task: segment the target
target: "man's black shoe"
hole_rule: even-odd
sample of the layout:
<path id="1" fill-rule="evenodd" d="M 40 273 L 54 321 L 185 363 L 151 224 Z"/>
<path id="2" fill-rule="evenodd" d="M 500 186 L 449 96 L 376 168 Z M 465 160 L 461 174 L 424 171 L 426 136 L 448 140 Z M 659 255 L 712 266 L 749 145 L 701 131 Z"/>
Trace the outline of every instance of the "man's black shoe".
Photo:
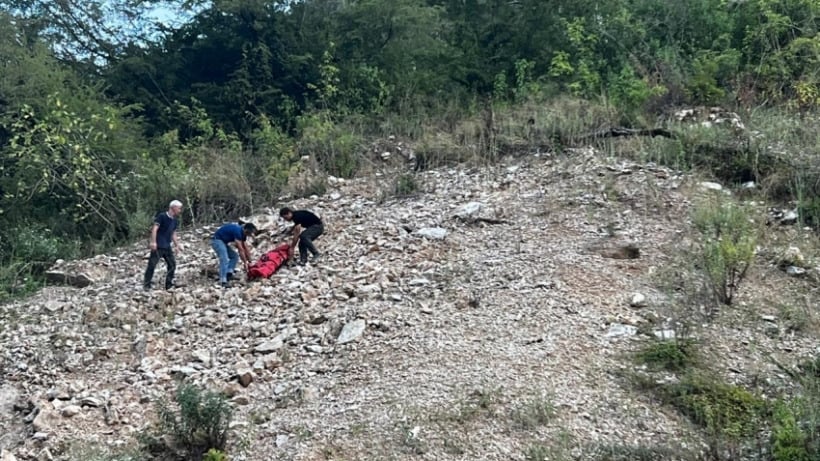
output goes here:
<path id="1" fill-rule="evenodd" d="M 186 286 L 187 285 L 183 282 L 175 282 L 169 285 L 166 285 L 165 289 L 167 290 L 171 290 L 177 288 L 182 288 Z"/>
<path id="2" fill-rule="evenodd" d="M 234 279 L 234 274 L 233 272 L 229 272 L 226 277 L 228 282 Z"/>

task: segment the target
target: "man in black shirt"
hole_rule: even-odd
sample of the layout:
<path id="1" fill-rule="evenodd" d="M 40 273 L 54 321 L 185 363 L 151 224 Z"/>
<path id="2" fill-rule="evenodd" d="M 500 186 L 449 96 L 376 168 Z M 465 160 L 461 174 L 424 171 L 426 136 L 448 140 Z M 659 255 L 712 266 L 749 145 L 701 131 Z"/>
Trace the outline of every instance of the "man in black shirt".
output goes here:
<path id="1" fill-rule="evenodd" d="M 174 280 L 176 264 L 172 243 L 176 246 L 176 251 L 182 251 L 182 246 L 177 239 L 178 217 L 182 210 L 182 203 L 176 199 L 170 203 L 167 211 L 157 214 L 152 225 L 149 246 L 151 251 L 146 271 L 144 277 L 143 286 L 145 290 L 150 290 L 155 269 L 161 257 L 165 261 L 167 268 L 165 283 L 165 290 L 172 289 L 176 285 Z"/>
<path id="2" fill-rule="evenodd" d="M 312 242 L 316 239 L 324 232 L 323 223 L 320 218 L 310 211 L 304 210 L 300 210 L 294 211 L 287 207 L 280 209 L 280 216 L 287 221 L 295 223 L 292 231 L 293 237 L 289 251 L 289 260 L 292 260 L 294 255 L 294 248 L 298 242 L 300 257 L 300 264 L 303 265 L 307 262 L 308 254 L 308 250 L 312 255 L 312 261 L 319 259 L 321 255 Z"/>

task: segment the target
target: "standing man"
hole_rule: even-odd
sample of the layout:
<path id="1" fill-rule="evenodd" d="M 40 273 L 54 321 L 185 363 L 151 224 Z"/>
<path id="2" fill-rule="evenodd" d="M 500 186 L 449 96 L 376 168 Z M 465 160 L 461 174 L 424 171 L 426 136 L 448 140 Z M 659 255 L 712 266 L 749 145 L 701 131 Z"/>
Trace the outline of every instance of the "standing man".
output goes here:
<path id="1" fill-rule="evenodd" d="M 212 237 L 212 246 L 219 260 L 219 277 L 220 283 L 223 288 L 229 288 L 228 281 L 234 278 L 234 271 L 239 257 L 243 261 L 244 267 L 247 274 L 250 263 L 250 252 L 246 241 L 247 237 L 255 235 L 257 231 L 256 227 L 250 223 L 227 223 L 222 226 L 216 231 Z M 229 244 L 234 242 L 239 252 L 234 251 Z"/>
<path id="2" fill-rule="evenodd" d="M 322 220 L 312 212 L 305 210 L 300 210 L 294 211 L 287 207 L 280 209 L 280 216 L 287 221 L 295 223 L 292 230 L 293 239 L 290 245 L 289 254 L 289 260 L 293 260 L 294 250 L 298 240 L 298 246 L 300 254 L 300 265 L 306 264 L 308 256 L 308 250 L 312 255 L 312 261 L 316 261 L 321 257 L 321 253 L 314 247 L 313 241 L 323 234 L 324 229 Z"/>
<path id="3" fill-rule="evenodd" d="M 156 215 L 152 226 L 149 246 L 151 251 L 146 271 L 144 277 L 143 288 L 147 291 L 151 289 L 154 272 L 160 258 L 165 261 L 167 268 L 165 283 L 165 290 L 173 289 L 175 285 L 174 280 L 176 265 L 172 241 L 177 251 L 181 252 L 183 248 L 177 239 L 178 217 L 182 210 L 183 206 L 181 202 L 173 199 L 170 203 L 167 211 Z"/>

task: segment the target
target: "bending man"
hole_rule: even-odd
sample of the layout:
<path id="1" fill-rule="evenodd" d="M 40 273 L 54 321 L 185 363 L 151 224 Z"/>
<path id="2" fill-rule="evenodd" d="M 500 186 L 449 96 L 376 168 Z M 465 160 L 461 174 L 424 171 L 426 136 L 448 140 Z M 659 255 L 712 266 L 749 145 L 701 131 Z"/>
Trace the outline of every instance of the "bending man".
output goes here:
<path id="1" fill-rule="evenodd" d="M 243 262 L 246 274 L 250 264 L 250 252 L 246 241 L 247 237 L 255 235 L 257 230 L 253 224 L 249 223 L 245 223 L 241 225 L 236 223 L 227 223 L 222 226 L 216 231 L 212 237 L 212 246 L 219 260 L 219 282 L 224 289 L 229 287 L 228 281 L 234 278 L 234 271 L 239 257 Z M 231 248 L 229 244 L 235 242 L 239 254 Z"/>
<path id="2" fill-rule="evenodd" d="M 306 264 L 309 251 L 312 255 L 312 261 L 317 261 L 321 255 L 312 242 L 323 234 L 324 229 L 322 220 L 312 212 L 305 210 L 300 210 L 294 211 L 287 207 L 280 209 L 280 216 L 287 221 L 295 223 L 292 230 L 293 238 L 289 251 L 289 260 L 293 260 L 294 252 L 297 242 L 300 254 L 300 265 Z"/>

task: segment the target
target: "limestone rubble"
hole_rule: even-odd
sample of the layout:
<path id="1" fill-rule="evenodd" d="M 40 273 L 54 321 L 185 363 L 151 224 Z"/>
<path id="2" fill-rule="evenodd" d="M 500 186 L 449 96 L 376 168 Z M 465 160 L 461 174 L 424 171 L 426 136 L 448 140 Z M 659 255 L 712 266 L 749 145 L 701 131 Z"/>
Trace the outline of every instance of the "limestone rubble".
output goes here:
<path id="1" fill-rule="evenodd" d="M 679 441 L 697 450 L 702 444 L 688 421 L 625 384 L 622 371 L 636 368 L 626 354 L 649 336 L 670 334 L 667 294 L 658 290 L 653 278 L 673 261 L 669 249 L 689 239 L 687 213 L 695 196 L 705 193 L 698 180 L 668 168 L 605 156 L 590 148 L 559 155 L 532 155 L 481 168 L 454 167 L 417 174 L 419 193 L 406 197 L 385 197 L 381 183 L 370 178 L 331 182 L 327 194 L 289 203 L 316 211 L 326 221 L 326 234 L 316 242 L 324 257 L 318 264 L 282 268 L 268 280 L 244 282 L 224 291 L 207 275 L 216 263 L 206 239 L 215 227 L 182 230 L 185 251 L 178 255 L 178 279 L 187 286 L 169 292 L 140 290 L 147 254 L 145 241 L 88 260 L 61 263 L 54 272 L 89 275 L 85 287 L 51 286 L 27 299 L 0 306 L 0 419 L 2 460 L 68 459 L 68 446 L 95 443 L 114 446 L 130 443 L 152 420 L 156 400 L 171 395 L 178 377 L 228 392 L 235 407 L 231 460 L 404 459 L 521 459 L 528 444 L 558 440 L 567 434 L 576 448 L 591 443 L 648 443 Z M 740 381 L 755 373 L 779 374 L 763 357 L 772 352 L 787 362 L 814 351 L 816 340 L 791 333 L 767 334 L 763 321 L 745 318 L 700 332 L 720 352 L 713 360 L 729 379 Z M 760 264 L 753 287 L 738 303 L 750 303 L 798 284 L 817 293 L 809 280 L 791 278 L 776 267 Z M 554 422 L 530 431 L 512 430 L 508 413 L 538 395 L 555 405 Z M 286 225 L 275 216 L 280 203 L 247 218 L 267 231 L 254 245 L 255 258 L 282 241 Z M 493 394 L 495 414 L 461 424 L 444 416 L 460 409 L 474 392 Z M 154 277 L 165 277 L 162 263 Z M 721 313 L 730 319 L 738 310 Z"/>

